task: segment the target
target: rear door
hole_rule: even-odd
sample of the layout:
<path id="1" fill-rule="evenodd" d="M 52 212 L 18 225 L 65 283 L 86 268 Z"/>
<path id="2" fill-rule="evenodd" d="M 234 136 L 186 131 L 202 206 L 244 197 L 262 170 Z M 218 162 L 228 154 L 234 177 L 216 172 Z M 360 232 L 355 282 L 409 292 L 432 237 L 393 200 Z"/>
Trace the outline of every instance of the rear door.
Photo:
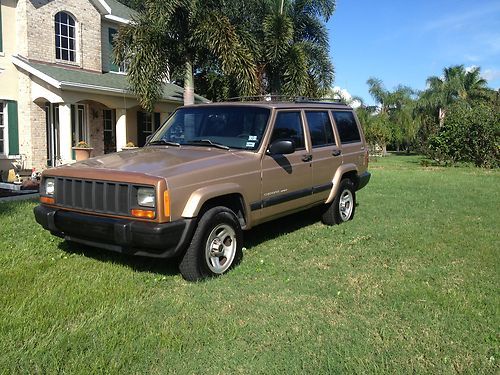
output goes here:
<path id="1" fill-rule="evenodd" d="M 265 155 L 262 160 L 262 199 L 260 203 L 262 210 L 262 219 L 280 216 L 296 209 L 309 205 L 312 199 L 312 163 L 309 144 L 306 140 L 306 134 L 301 110 L 279 110 L 276 114 L 274 126 L 269 144 L 277 140 L 291 140 L 295 145 L 295 152 L 287 155 Z"/>
<path id="2" fill-rule="evenodd" d="M 342 151 L 343 159 L 343 164 L 355 164 L 356 166 L 360 166 L 364 165 L 365 149 L 357 122 L 354 115 L 351 111 L 332 110 L 332 114 L 338 133 Z"/>
<path id="3" fill-rule="evenodd" d="M 310 136 L 312 151 L 312 190 L 314 202 L 323 201 L 327 198 L 331 190 L 333 178 L 336 171 L 342 163 L 342 154 L 335 138 L 332 122 L 329 111 L 325 109 L 323 110 L 305 110 L 305 116 Z"/>

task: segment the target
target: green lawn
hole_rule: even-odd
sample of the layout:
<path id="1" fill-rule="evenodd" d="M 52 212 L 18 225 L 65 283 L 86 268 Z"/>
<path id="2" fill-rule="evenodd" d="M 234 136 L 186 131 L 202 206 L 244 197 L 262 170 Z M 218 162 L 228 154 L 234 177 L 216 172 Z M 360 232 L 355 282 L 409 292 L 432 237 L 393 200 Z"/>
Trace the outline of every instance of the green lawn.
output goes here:
<path id="1" fill-rule="evenodd" d="M 99 250 L 67 244 L 43 230 L 35 223 L 32 212 L 35 202 L 0 203 L 0 373 L 195 373 L 199 374 L 312 373 L 498 373 L 500 369 L 500 283 L 500 172 L 467 168 L 420 167 L 419 156 L 392 156 L 371 163 L 372 182 L 358 194 L 358 205 L 354 221 L 335 227 L 323 226 L 312 210 L 259 227 L 245 234 L 244 262 L 226 276 L 203 283 L 188 283 L 183 280 L 172 263 L 126 257 Z"/>

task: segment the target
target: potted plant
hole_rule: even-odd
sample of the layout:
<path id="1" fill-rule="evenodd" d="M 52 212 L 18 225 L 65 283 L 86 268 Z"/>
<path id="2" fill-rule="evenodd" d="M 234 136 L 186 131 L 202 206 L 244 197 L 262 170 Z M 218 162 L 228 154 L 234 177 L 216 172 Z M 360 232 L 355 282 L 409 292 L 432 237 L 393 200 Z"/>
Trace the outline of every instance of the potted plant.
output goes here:
<path id="1" fill-rule="evenodd" d="M 83 141 L 79 141 L 73 148 L 75 152 L 75 156 L 77 161 L 85 160 L 89 158 L 92 151 L 93 150 L 87 142 Z"/>
<path id="2" fill-rule="evenodd" d="M 122 146 L 122 150 L 129 150 L 138 148 L 133 142 L 129 141 L 123 148 Z"/>

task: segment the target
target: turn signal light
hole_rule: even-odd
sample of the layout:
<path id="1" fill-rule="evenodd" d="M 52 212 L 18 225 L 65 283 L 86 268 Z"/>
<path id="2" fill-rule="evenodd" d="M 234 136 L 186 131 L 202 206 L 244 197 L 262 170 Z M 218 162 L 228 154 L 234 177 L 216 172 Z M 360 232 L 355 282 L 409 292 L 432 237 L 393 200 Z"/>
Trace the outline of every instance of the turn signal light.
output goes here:
<path id="1" fill-rule="evenodd" d="M 55 199 L 51 197 L 47 197 L 42 196 L 40 197 L 40 201 L 41 203 L 50 204 L 55 204 Z"/>
<path id="2" fill-rule="evenodd" d="M 131 215 L 138 218 L 142 218 L 153 219 L 155 216 L 155 212 L 151 210 L 133 209 L 131 211 Z"/>
<path id="3" fill-rule="evenodd" d="M 169 218 L 170 216 L 170 199 L 168 190 L 164 191 L 164 212 L 165 216 Z"/>

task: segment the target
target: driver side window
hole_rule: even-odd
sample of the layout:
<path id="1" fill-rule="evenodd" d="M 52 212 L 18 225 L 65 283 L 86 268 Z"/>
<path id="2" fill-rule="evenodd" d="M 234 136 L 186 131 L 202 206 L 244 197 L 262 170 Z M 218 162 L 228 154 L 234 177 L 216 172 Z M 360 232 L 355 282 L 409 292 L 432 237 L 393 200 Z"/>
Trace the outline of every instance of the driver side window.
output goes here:
<path id="1" fill-rule="evenodd" d="M 271 138 L 271 143 L 278 140 L 289 140 L 293 142 L 296 150 L 304 149 L 305 147 L 304 135 L 301 117 L 301 115 L 299 111 L 295 112 L 278 112 L 277 114 L 273 131 Z"/>

